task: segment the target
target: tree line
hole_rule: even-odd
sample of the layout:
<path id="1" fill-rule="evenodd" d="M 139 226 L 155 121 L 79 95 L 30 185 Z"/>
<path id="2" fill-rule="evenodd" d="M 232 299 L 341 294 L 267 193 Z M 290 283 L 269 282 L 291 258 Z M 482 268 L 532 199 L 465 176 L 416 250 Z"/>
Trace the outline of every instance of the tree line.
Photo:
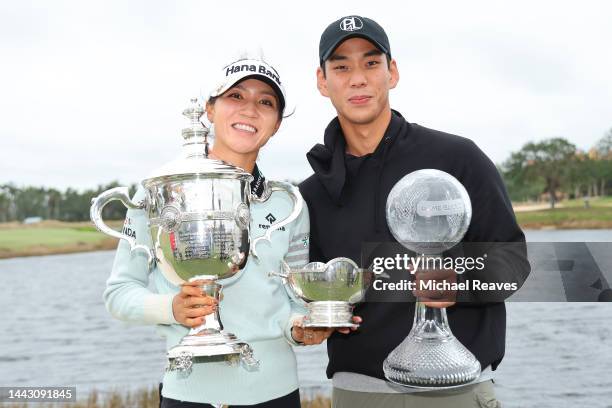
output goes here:
<path id="1" fill-rule="evenodd" d="M 563 198 L 577 198 L 609 195 L 612 190 L 612 128 L 588 151 L 580 151 L 574 144 L 563 138 L 554 138 L 526 144 L 519 151 L 511 153 L 510 157 L 497 167 L 504 179 L 510 196 L 513 201 L 522 201 L 547 199 L 554 209 L 554 203 Z M 95 189 L 90 189 L 80 192 L 71 188 L 61 191 L 55 188 L 35 187 L 18 187 L 11 183 L 0 185 L 0 222 L 21 221 L 28 217 L 38 217 L 66 221 L 88 221 L 91 198 L 111 188 L 120 186 L 120 182 L 114 181 L 107 185 L 100 185 Z M 126 210 L 120 202 L 112 202 L 104 208 L 103 217 L 107 219 L 124 219 Z M 138 185 L 132 184 L 129 188 L 131 196 L 135 193 Z"/>
<path id="2" fill-rule="evenodd" d="M 549 201 L 552 208 L 559 199 L 604 196 L 610 193 L 612 186 L 612 128 L 588 151 L 580 151 L 574 144 L 563 138 L 553 138 L 537 142 L 530 142 L 523 146 L 518 152 L 514 152 L 499 168 L 508 189 L 512 201 L 525 201 L 532 200 L 539 201 L 545 197 Z"/>
<path id="3" fill-rule="evenodd" d="M 29 217 L 40 217 L 44 219 L 51 219 L 65 221 L 84 221 L 89 220 L 89 211 L 92 198 L 109 189 L 120 186 L 119 182 L 114 181 L 107 185 L 101 185 L 94 189 L 90 189 L 80 192 L 71 188 L 61 191 L 54 188 L 36 187 L 30 186 L 20 188 L 11 183 L 0 185 L 0 222 L 22 221 Z M 119 202 L 111 202 L 103 209 L 103 218 L 108 219 L 121 219 L 125 218 L 126 208 Z M 137 184 L 133 184 L 129 187 L 130 195 L 134 194 L 137 188 Z"/>

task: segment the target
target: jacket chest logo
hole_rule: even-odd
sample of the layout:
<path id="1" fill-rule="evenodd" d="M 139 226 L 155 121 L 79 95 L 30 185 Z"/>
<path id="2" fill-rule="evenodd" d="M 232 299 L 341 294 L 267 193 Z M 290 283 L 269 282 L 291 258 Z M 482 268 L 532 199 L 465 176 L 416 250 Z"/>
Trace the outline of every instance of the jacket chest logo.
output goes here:
<path id="1" fill-rule="evenodd" d="M 267 224 L 258 224 L 258 227 L 261 229 L 269 229 L 270 227 L 277 219 L 272 213 L 269 213 L 269 214 L 265 216 L 265 220 L 268 221 L 269 225 Z M 285 227 L 281 227 L 280 229 L 279 227 L 279 231 L 285 231 Z"/>

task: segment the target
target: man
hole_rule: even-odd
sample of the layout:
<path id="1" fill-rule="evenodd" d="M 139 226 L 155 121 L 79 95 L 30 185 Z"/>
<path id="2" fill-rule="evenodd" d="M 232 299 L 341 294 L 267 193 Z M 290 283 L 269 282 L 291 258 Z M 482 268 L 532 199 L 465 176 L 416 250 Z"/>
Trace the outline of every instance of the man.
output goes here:
<path id="1" fill-rule="evenodd" d="M 386 198 L 394 184 L 405 175 L 418 169 L 435 168 L 451 174 L 462 183 L 470 195 L 474 214 L 464 242 L 517 242 L 520 250 L 507 253 L 502 263 L 499 256 L 493 261 L 496 279 L 521 285 L 530 271 L 524 249 L 524 236 L 517 224 L 503 183 L 493 163 L 468 139 L 429 129 L 406 121 L 400 113 L 390 108 L 389 91 L 398 85 L 399 73 L 396 61 L 392 59 L 389 41 L 383 28 L 371 19 L 349 15 L 330 24 L 322 34 L 319 47 L 320 65 L 316 72 L 319 92 L 330 99 L 338 114 L 325 130 L 324 143 L 315 146 L 306 156 L 315 173 L 300 185 L 301 192 L 309 207 L 311 223 L 310 248 L 311 261 L 326 261 L 343 255 L 361 263 L 363 242 L 394 242 L 386 222 L 385 211 Z M 483 371 L 477 382 L 454 390 L 416 393 L 412 388 L 392 386 L 385 379 L 382 368 L 384 359 L 410 333 L 415 303 L 384 301 L 368 301 L 356 306 L 355 314 L 363 318 L 360 330 L 349 334 L 334 333 L 328 340 L 329 363 L 326 374 L 333 379 L 333 404 L 334 408 L 444 406 L 463 407 L 498 406 L 492 384 L 492 374 L 503 358 L 505 346 L 505 307 L 500 298 L 491 299 L 476 293 L 441 295 L 417 293 L 429 300 L 428 306 L 448 307 L 448 318 L 454 334 L 480 361 Z M 463 298 L 472 302 L 454 302 Z M 494 278 L 480 274 L 483 279 Z M 512 291 L 503 293 L 504 299 Z"/>

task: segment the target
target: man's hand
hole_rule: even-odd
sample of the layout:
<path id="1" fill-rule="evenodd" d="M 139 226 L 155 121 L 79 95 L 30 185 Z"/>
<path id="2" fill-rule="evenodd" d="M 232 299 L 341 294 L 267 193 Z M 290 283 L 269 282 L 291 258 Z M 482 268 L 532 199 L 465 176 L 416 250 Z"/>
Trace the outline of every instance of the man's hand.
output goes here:
<path id="1" fill-rule="evenodd" d="M 303 343 L 305 345 L 312 345 L 319 344 L 331 336 L 331 334 L 335 331 L 346 334 L 356 330 L 356 328 L 337 328 L 339 329 L 331 328 L 307 328 L 303 327 L 302 319 L 295 321 L 291 330 L 291 335 L 294 340 L 299 343 Z M 362 319 L 355 315 L 352 320 L 356 323 L 361 323 Z"/>
<path id="2" fill-rule="evenodd" d="M 200 286 L 208 281 L 198 280 L 197 281 L 182 283 L 181 290 L 173 299 L 172 305 L 174 317 L 176 321 L 185 326 L 193 328 L 199 326 L 205 322 L 205 316 L 210 314 L 216 311 L 218 307 L 217 300 L 210 296 L 204 295 Z"/>
<path id="3" fill-rule="evenodd" d="M 421 302 L 426 306 L 437 308 L 446 308 L 452 306 L 456 303 L 456 290 L 421 290 L 423 282 L 432 281 L 436 282 L 441 286 L 443 281 L 452 284 L 456 283 L 457 275 L 455 271 L 451 269 L 431 269 L 429 270 L 421 270 L 416 272 L 415 277 L 416 289 L 413 293 L 418 299 Z"/>

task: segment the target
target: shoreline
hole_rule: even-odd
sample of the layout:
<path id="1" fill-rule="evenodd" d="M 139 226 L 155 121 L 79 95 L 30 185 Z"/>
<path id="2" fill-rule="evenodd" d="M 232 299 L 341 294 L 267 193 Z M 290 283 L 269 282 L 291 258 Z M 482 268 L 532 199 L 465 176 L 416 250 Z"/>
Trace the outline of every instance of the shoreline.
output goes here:
<path id="1" fill-rule="evenodd" d="M 555 223 L 533 222 L 519 223 L 520 228 L 523 230 L 591 230 L 612 229 L 612 220 L 608 221 L 594 220 L 573 220 L 569 221 L 562 221 Z"/>
<path id="2" fill-rule="evenodd" d="M 78 253 L 112 250 L 116 249 L 118 244 L 118 240 L 113 238 L 109 238 L 94 244 L 86 244 L 81 242 L 69 245 L 55 247 L 41 246 L 43 245 L 29 247 L 21 250 L 12 251 L 0 248 L 0 260 L 5 259 L 54 255 Z"/>
<path id="3" fill-rule="evenodd" d="M 0 248 L 0 260 L 7 259 L 29 257 L 79 253 L 112 250 L 116 249 L 119 240 L 113 238 L 105 238 L 97 242 L 93 243 L 76 242 L 66 245 L 56 246 L 34 245 L 23 249 L 15 250 Z M 534 222 L 521 224 L 521 229 L 526 230 L 589 230 L 612 229 L 612 221 L 604 221 L 587 220 L 583 221 L 566 221 L 553 224 L 541 223 Z"/>
<path id="4" fill-rule="evenodd" d="M 54 220 L 45 220 L 38 223 L 25 225 L 18 222 L 0 223 L 0 259 L 66 254 L 117 249 L 118 239 L 103 234 L 94 227 L 91 222 L 66 222 Z M 109 226 L 119 231 L 123 224 L 123 220 L 108 221 Z"/>

